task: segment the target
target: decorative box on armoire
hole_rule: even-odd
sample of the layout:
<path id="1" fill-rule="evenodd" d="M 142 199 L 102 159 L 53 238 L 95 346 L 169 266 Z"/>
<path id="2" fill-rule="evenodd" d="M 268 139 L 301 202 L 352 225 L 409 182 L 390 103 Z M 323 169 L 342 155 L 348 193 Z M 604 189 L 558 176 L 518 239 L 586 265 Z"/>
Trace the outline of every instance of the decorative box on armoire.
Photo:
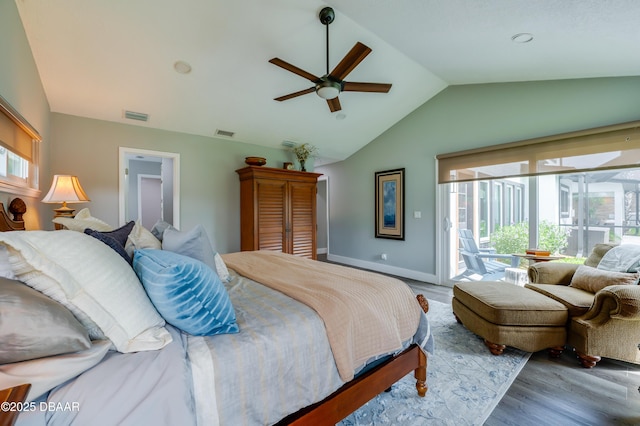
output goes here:
<path id="1" fill-rule="evenodd" d="M 309 258 L 316 259 L 316 209 L 317 179 L 322 174 L 256 166 L 249 166 L 235 171 L 239 174 L 241 191 L 240 205 L 241 215 L 241 251 L 248 251 L 265 249 L 279 251 Z"/>

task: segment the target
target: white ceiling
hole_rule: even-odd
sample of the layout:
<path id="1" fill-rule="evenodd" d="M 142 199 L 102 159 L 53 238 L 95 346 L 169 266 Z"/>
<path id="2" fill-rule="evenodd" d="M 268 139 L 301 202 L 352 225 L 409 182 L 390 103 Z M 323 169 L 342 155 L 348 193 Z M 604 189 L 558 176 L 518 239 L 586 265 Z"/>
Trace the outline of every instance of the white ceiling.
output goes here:
<path id="1" fill-rule="evenodd" d="M 51 107 L 54 112 L 213 137 L 218 129 L 235 132 L 234 141 L 281 148 L 283 140 L 317 145 L 323 163 L 348 157 L 447 86 L 454 84 L 640 75 L 640 1 L 634 0 L 331 0 L 324 2 L 313 0 L 141 0 L 119 1 L 91 0 L 15 0 Z M 394 84 L 388 94 L 347 92 L 340 95 L 343 116 L 329 111 L 326 102 L 312 93 L 280 103 L 272 98 L 311 87 L 307 80 L 267 62 L 271 57 L 279 58 L 321 77 L 325 72 L 325 28 L 318 20 L 318 12 L 328 4 L 336 10 L 336 20 L 330 27 L 330 70 L 334 67 L 358 40 L 374 50 L 345 80 Z M 123 118 L 124 109 L 149 114 L 149 121 L 144 123 Z M 520 45 L 511 41 L 512 35 L 525 32 L 535 35 L 532 42 Z M 172 66 L 179 59 L 193 66 L 190 74 L 178 74 Z"/>

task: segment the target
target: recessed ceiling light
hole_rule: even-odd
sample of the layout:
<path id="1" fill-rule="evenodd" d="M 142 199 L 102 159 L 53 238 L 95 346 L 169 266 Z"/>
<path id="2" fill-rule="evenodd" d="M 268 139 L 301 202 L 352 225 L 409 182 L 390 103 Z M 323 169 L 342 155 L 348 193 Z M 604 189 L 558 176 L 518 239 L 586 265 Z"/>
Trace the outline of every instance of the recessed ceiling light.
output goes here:
<path id="1" fill-rule="evenodd" d="M 191 72 L 192 68 L 187 62 L 183 61 L 176 61 L 174 64 L 174 68 L 176 72 L 183 74 L 187 74 Z"/>
<path id="2" fill-rule="evenodd" d="M 341 112 L 340 112 L 335 116 L 336 120 L 344 120 L 346 118 L 346 114 Z"/>
<path id="3" fill-rule="evenodd" d="M 522 43 L 527 43 L 533 40 L 534 36 L 530 33 L 519 33 L 512 36 L 511 38 L 512 42 L 524 44 Z"/>

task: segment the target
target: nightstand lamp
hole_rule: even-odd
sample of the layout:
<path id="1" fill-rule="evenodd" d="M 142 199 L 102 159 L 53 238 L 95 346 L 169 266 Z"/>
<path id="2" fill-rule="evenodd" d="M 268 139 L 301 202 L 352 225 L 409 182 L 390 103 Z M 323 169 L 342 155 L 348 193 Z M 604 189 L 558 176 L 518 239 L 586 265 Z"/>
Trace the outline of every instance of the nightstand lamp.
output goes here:
<path id="1" fill-rule="evenodd" d="M 77 176 L 65 175 L 54 175 L 52 184 L 50 189 L 46 196 L 42 199 L 42 202 L 47 203 L 63 203 L 60 208 L 54 209 L 55 217 L 73 217 L 75 209 L 68 207 L 66 203 L 80 203 L 90 201 L 80 184 Z"/>

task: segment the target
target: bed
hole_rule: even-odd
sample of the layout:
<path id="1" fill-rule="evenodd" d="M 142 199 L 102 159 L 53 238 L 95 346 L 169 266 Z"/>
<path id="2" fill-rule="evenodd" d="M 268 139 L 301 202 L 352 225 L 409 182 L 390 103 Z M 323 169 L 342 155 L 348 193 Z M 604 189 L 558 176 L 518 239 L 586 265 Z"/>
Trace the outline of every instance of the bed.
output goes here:
<path id="1" fill-rule="evenodd" d="M 427 354 L 434 349 L 426 313 L 429 305 L 423 296 L 416 297 L 403 282 L 377 274 L 273 252 L 244 252 L 219 255 L 210 247 L 193 245 L 193 235 L 203 235 L 201 228 L 186 233 L 171 229 L 157 250 L 148 231 L 133 223 L 115 230 L 88 214 L 76 216 L 81 230 L 88 223 L 95 234 L 73 230 L 23 232 L 24 202 L 14 200 L 8 216 L 0 203 L 0 230 L 18 230 L 0 234 L 0 304 L 15 292 L 29 294 L 20 303 L 40 303 L 34 326 L 0 305 L 0 334 L 4 350 L 0 348 L 0 390 L 28 383 L 32 385 L 23 403 L 14 403 L 13 410 L 0 410 L 0 419 L 17 413 L 17 424 L 32 425 L 59 424 L 335 424 L 413 370 L 418 397 L 425 397 Z M 15 354 L 7 343 L 33 333 L 35 355 Z M 217 307 L 190 300 L 212 292 Z M 177 241 L 186 252 L 167 250 Z M 47 345 L 58 346 L 63 339 L 66 344 L 46 354 Z M 219 282 L 213 289 L 200 283 Z M 7 324 L 17 330 L 7 333 Z"/>

